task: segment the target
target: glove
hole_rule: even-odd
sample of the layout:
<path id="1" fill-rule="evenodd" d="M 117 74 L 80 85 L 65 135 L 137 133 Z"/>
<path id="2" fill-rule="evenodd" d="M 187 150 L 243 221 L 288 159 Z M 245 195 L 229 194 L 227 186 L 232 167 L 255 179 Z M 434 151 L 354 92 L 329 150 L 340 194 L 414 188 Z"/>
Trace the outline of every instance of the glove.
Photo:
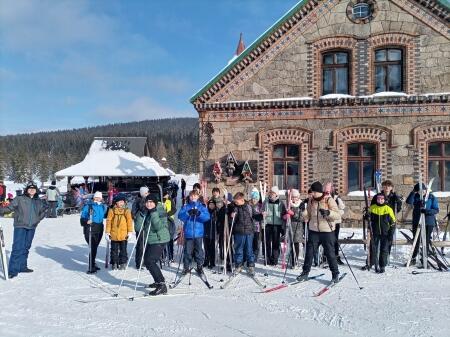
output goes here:
<path id="1" fill-rule="evenodd" d="M 425 214 L 427 213 L 427 209 L 423 208 L 421 208 L 420 211 L 420 213 Z"/>
<path id="2" fill-rule="evenodd" d="M 190 209 L 188 212 L 188 213 L 191 217 L 195 216 L 198 216 L 200 213 L 201 212 L 197 209 L 193 208 L 194 209 Z"/>
<path id="3" fill-rule="evenodd" d="M 107 241 L 111 241 L 111 235 L 108 233 L 106 233 L 105 238 Z"/>
<path id="4" fill-rule="evenodd" d="M 306 209 L 306 204 L 307 203 L 303 202 L 301 203 L 299 208 L 300 212 L 304 212 Z"/>
<path id="5" fill-rule="evenodd" d="M 125 239 L 127 240 L 132 236 L 133 232 L 128 232 L 128 233 Z"/>
<path id="6" fill-rule="evenodd" d="M 288 210 L 287 213 L 289 216 L 293 216 L 295 214 L 292 210 Z"/>
<path id="7" fill-rule="evenodd" d="M 319 209 L 320 214 L 324 217 L 326 217 L 330 215 L 330 211 L 325 209 Z"/>

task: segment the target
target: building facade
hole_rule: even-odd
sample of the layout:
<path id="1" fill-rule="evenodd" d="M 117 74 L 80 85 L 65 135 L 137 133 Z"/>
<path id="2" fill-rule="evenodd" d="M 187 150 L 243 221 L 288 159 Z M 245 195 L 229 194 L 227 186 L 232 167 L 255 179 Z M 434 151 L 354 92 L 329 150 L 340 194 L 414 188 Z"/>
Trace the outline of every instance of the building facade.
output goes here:
<path id="1" fill-rule="evenodd" d="M 346 197 L 349 205 L 357 212 L 361 205 L 361 197 L 354 196 L 365 187 L 374 187 L 374 170 L 381 170 L 384 179 L 392 179 L 398 192 L 406 196 L 420 175 L 425 182 L 434 177 L 433 192 L 450 192 L 450 6 L 448 0 L 303 0 L 298 3 L 261 36 L 236 57 L 233 61 L 190 99 L 199 114 L 200 138 L 200 173 L 205 180 L 229 186 L 228 190 L 238 190 L 264 181 L 268 186 L 277 185 L 280 189 L 297 188 L 305 194 L 313 180 L 332 181 L 338 192 Z M 217 175 L 217 164 L 223 169 L 223 174 Z M 251 169 L 250 175 L 244 168 L 246 161 Z"/>

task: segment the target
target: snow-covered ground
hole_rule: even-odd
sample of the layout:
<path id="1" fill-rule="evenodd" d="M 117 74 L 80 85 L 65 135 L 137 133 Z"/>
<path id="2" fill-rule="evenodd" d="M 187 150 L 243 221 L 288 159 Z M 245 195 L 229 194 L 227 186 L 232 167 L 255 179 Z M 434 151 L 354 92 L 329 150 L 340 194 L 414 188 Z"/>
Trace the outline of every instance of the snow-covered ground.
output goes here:
<path id="1" fill-rule="evenodd" d="M 29 258 L 29 267 L 34 269 L 34 273 L 22 274 L 9 281 L 0 280 L 0 336 L 251 336 L 449 336 L 445 321 L 448 313 L 450 294 L 448 273 L 432 273 L 413 276 L 410 269 L 388 267 L 385 275 L 358 270 L 364 264 L 363 247 L 358 245 L 347 245 L 343 248 L 363 289 L 359 289 L 346 266 L 341 267 L 341 272 L 348 272 L 348 276 L 328 293 L 319 298 L 312 297 L 313 292 L 321 288 L 330 278 L 329 270 L 312 269 L 311 276 L 323 272 L 324 276 L 316 280 L 268 294 L 258 293 L 259 289 L 252 280 L 244 275 L 239 276 L 229 288 L 221 291 L 219 282 L 223 275 L 206 272 L 214 289 L 208 290 L 194 274 L 189 287 L 187 277 L 179 287 L 168 293 L 186 293 L 187 295 L 161 297 L 131 301 L 124 300 L 90 303 L 78 303 L 79 299 L 93 299 L 109 297 L 109 291 L 98 284 L 115 289 L 120 282 L 123 271 L 102 270 L 92 276 L 85 274 L 87 261 L 87 249 L 77 215 L 54 219 L 45 219 L 38 227 Z M 274 268 L 268 269 L 269 276 L 264 278 L 264 266 L 258 263 L 257 268 L 260 279 L 269 286 L 279 284 L 283 271 Z M 122 295 L 132 295 L 137 272 L 133 267 L 126 274 Z M 0 222 L 4 227 L 8 253 L 11 249 L 12 233 L 12 219 L 0 218 Z M 153 281 L 147 271 L 143 271 L 137 289 L 138 294 L 145 293 L 143 286 Z M 177 265 L 163 270 L 167 282 L 173 281 Z M 98 262 L 101 266 L 105 256 L 105 241 L 99 246 Z M 292 280 L 300 273 L 298 269 L 288 271 L 288 279 Z M 404 261 L 401 252 L 397 265 Z M 131 252 L 132 242 L 128 245 Z"/>

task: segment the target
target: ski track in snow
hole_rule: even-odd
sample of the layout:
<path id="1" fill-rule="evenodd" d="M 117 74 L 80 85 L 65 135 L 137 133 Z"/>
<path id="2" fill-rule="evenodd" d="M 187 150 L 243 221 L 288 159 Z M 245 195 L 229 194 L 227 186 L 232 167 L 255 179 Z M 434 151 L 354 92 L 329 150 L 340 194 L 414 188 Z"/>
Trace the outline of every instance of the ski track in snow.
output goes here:
<path id="1" fill-rule="evenodd" d="M 254 281 L 242 273 L 224 290 L 220 289 L 220 279 L 227 280 L 228 275 L 207 273 L 208 278 L 214 289 L 208 290 L 198 276 L 193 273 L 190 287 L 187 276 L 176 289 L 169 289 L 169 294 L 190 293 L 185 296 L 140 299 L 135 301 L 121 300 L 83 304 L 75 301 L 81 299 L 107 298 L 117 291 L 123 271 L 102 270 L 96 275 L 86 275 L 87 249 L 77 215 L 54 219 L 45 219 L 39 226 L 30 252 L 29 265 L 36 272 L 24 274 L 7 282 L 0 278 L 0 302 L 1 306 L 0 337 L 45 336 L 159 336 L 163 337 L 194 336 L 315 336 L 382 336 L 443 337 L 449 335 L 439 323 L 447 315 L 450 292 L 447 285 L 450 273 L 433 273 L 429 275 L 411 275 L 412 269 L 387 267 L 385 275 L 359 270 L 365 259 L 362 246 L 350 245 L 343 247 L 363 290 L 359 290 L 346 265 L 339 268 L 349 273 L 340 284 L 318 298 L 311 296 L 329 281 L 331 275 L 328 269 L 313 268 L 311 275 L 325 273 L 320 278 L 270 293 L 261 293 Z M 258 279 L 269 287 L 279 284 L 284 272 L 280 269 L 257 264 Z M 121 297 L 133 295 L 137 271 L 130 267 L 120 292 Z M 9 254 L 12 240 L 12 219 L 0 218 L 4 228 Z M 136 293 L 140 296 L 152 279 L 148 272 L 142 270 Z M 167 283 L 173 280 L 178 264 L 163 268 Z M 105 254 L 104 240 L 98 250 L 98 262 L 101 267 Z M 292 281 L 300 272 L 300 268 L 287 271 L 287 281 Z M 400 258 L 410 247 L 398 247 Z M 130 253 L 134 241 L 127 246 Z M 399 258 L 396 262 L 399 266 L 404 259 Z M 265 270 L 269 277 L 261 276 Z"/>

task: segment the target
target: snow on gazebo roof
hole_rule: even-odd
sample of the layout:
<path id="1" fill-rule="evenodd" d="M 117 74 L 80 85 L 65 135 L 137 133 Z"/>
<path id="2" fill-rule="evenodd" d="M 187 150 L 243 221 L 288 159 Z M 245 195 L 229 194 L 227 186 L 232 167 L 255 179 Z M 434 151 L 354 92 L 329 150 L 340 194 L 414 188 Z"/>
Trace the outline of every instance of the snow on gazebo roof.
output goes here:
<path id="1" fill-rule="evenodd" d="M 154 159 L 150 157 L 140 157 L 130 152 L 120 149 L 114 149 L 108 148 L 102 140 L 98 139 L 94 139 L 88 152 L 83 161 L 79 163 L 59 171 L 54 174 L 58 177 L 69 176 L 122 176 L 149 177 L 153 177 L 170 176 L 169 172 L 165 169 Z"/>

